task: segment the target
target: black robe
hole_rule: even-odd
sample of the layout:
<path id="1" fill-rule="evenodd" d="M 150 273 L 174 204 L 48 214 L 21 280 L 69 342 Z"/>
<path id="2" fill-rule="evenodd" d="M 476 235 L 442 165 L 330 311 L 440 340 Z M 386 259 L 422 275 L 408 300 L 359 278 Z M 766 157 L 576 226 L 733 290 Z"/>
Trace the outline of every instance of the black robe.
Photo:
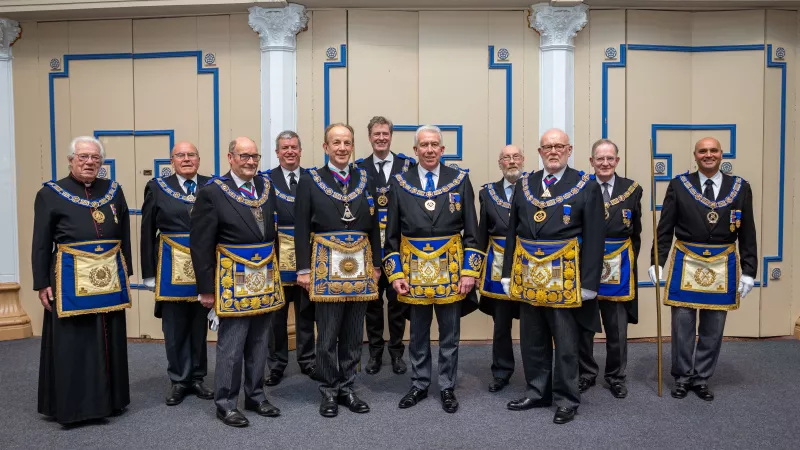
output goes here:
<path id="1" fill-rule="evenodd" d="M 64 424 L 106 417 L 116 410 L 120 410 L 130 403 L 125 310 L 58 318 L 54 301 L 53 312 L 44 311 L 39 377 L 38 412 Z M 51 287 L 55 296 L 55 244 L 94 240 L 120 240 L 129 276 L 132 275 L 129 213 L 123 190 L 119 187 L 113 200 L 98 209 L 105 215 L 104 223 L 96 225 L 92 217 L 92 209 L 72 203 L 45 185 L 36 195 L 32 252 L 32 262 L 34 290 Z M 70 176 L 57 181 L 58 186 L 78 197 L 96 200 L 104 196 L 110 185 L 110 180 L 96 179 L 88 189 L 80 182 Z M 111 206 L 116 208 L 117 224 Z"/>

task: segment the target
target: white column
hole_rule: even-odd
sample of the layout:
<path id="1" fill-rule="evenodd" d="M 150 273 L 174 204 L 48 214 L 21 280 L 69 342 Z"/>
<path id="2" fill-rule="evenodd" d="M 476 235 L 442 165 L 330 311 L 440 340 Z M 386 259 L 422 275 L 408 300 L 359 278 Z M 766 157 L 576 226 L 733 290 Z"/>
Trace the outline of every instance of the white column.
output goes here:
<path id="1" fill-rule="evenodd" d="M 16 181 L 14 109 L 11 44 L 20 36 L 20 27 L 16 21 L 0 17 L 0 190 L 3 194 L 0 198 L 0 214 L 5 220 L 0 221 L 0 285 L 0 340 L 21 338 L 32 336 L 30 319 L 22 308 L 19 302 L 19 276 Z"/>
<path id="2" fill-rule="evenodd" d="M 547 3 L 531 5 L 532 13 L 529 17 L 530 26 L 540 34 L 540 134 L 551 128 L 563 129 L 574 141 L 574 37 L 588 22 L 588 7 L 584 4 L 568 7 L 551 6 Z M 573 157 L 570 156 L 569 165 L 573 166 Z"/>
<path id="3" fill-rule="evenodd" d="M 296 35 L 306 27 L 308 20 L 305 6 L 290 3 L 285 8 L 264 8 L 255 6 L 249 8 L 249 26 L 259 34 L 261 54 L 261 141 L 260 145 L 261 153 L 266 156 L 262 161 L 262 169 L 274 168 L 278 163 L 274 150 L 274 138 L 283 130 L 296 130 L 297 120 L 296 93 Z"/>

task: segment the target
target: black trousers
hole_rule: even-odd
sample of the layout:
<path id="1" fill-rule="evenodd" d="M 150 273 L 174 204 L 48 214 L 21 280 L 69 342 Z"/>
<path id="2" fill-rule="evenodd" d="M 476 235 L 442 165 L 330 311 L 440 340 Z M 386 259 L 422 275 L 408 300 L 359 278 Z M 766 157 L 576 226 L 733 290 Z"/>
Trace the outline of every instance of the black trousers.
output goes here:
<path id="1" fill-rule="evenodd" d="M 391 358 L 402 358 L 405 348 L 403 341 L 406 323 L 406 317 L 409 305 L 397 301 L 397 294 L 389 282 L 386 276 L 382 273 L 379 283 L 379 296 L 377 300 L 368 302 L 365 317 L 370 356 L 380 359 L 383 353 L 385 343 L 384 336 L 384 292 L 387 300 L 389 337 L 388 350 Z"/>
<path id="2" fill-rule="evenodd" d="M 628 316 L 624 302 L 619 302 L 604 300 L 598 300 L 599 307 L 606 338 L 606 348 L 607 352 L 604 376 L 605 381 L 610 384 L 614 382 L 624 382 L 626 377 L 625 373 L 627 362 L 627 340 Z M 579 343 L 580 377 L 594 381 L 598 374 L 599 368 L 593 354 L 595 332 L 581 328 L 580 345 Z"/>
<path id="3" fill-rule="evenodd" d="M 362 349 L 364 320 L 367 302 L 359 301 L 351 302 L 316 302 L 315 307 L 317 330 L 316 376 L 321 382 L 319 389 L 324 396 L 331 396 L 346 395 L 352 393 Z"/>
<path id="4" fill-rule="evenodd" d="M 198 301 L 162 301 L 162 328 L 164 335 L 166 352 L 168 365 L 167 372 L 172 384 L 178 384 L 188 387 L 194 382 L 203 380 L 207 374 L 207 339 L 208 325 L 207 316 L 209 309 L 204 307 Z"/>
<path id="5" fill-rule="evenodd" d="M 516 302 L 505 300 L 494 300 L 494 318 L 492 352 L 492 362 L 491 369 L 493 377 L 507 380 L 512 376 L 515 366 L 511 329 L 515 310 L 520 307 Z"/>
<path id="6" fill-rule="evenodd" d="M 295 333 L 297 361 L 300 368 L 304 369 L 314 364 L 315 356 L 314 329 L 314 321 L 309 319 L 298 313 L 298 309 L 301 302 L 301 296 L 308 296 L 307 291 L 299 286 L 284 286 L 284 295 L 287 305 L 273 313 L 267 360 L 267 371 L 275 370 L 283 373 L 288 365 L 289 345 L 287 325 L 288 321 L 289 301 L 295 304 Z"/>

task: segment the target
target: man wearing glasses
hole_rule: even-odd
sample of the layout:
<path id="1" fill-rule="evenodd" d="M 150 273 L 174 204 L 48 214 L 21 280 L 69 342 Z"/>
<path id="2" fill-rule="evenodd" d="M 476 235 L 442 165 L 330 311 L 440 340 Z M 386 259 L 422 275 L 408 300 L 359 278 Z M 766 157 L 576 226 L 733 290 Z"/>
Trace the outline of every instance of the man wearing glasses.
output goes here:
<path id="1" fill-rule="evenodd" d="M 243 361 L 244 373 L 245 409 L 254 411 L 261 416 L 276 417 L 281 411 L 267 401 L 262 383 L 268 351 L 268 335 L 273 311 L 285 306 L 278 268 L 275 191 L 268 179 L 257 176 L 260 156 L 256 145 L 251 139 L 240 137 L 230 143 L 228 157 L 231 170 L 225 176 L 212 179 L 199 193 L 192 213 L 191 230 L 191 258 L 195 270 L 200 301 L 207 308 L 214 307 L 219 320 L 215 377 L 215 398 L 217 417 L 228 426 L 245 427 L 250 421 L 236 408 L 241 383 Z"/>
<path id="2" fill-rule="evenodd" d="M 165 401 L 168 406 L 179 405 L 190 392 L 202 399 L 213 399 L 213 392 L 204 386 L 203 381 L 207 373 L 207 350 L 206 346 L 208 309 L 199 303 L 189 249 L 190 216 L 199 188 L 207 183 L 208 177 L 197 175 L 201 160 L 195 146 L 188 142 L 178 142 L 172 150 L 171 163 L 174 172 L 171 176 L 150 180 L 145 187 L 141 229 L 141 264 L 144 285 L 155 292 L 155 316 L 161 318 L 167 356 L 167 371 L 171 384 Z"/>

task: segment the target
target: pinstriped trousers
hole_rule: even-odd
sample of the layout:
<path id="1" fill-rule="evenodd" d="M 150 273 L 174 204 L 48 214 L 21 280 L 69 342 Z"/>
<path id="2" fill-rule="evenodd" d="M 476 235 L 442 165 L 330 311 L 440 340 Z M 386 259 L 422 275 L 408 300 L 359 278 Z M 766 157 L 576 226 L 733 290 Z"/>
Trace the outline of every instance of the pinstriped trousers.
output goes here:
<path id="1" fill-rule="evenodd" d="M 268 334 L 272 317 L 272 312 L 253 316 L 220 318 L 216 351 L 215 402 L 218 408 L 227 411 L 237 408 L 238 396 L 241 385 L 243 362 L 244 364 L 244 379 L 245 405 L 256 406 L 266 399 L 262 381 L 265 369 L 268 347 Z"/>
<path id="2" fill-rule="evenodd" d="M 335 397 L 352 393 L 358 367 L 361 358 L 365 315 L 368 303 L 364 301 L 353 301 L 351 302 L 315 302 L 315 311 L 317 327 L 316 360 L 316 376 L 321 382 L 319 389 L 322 395 L 328 397 Z"/>

